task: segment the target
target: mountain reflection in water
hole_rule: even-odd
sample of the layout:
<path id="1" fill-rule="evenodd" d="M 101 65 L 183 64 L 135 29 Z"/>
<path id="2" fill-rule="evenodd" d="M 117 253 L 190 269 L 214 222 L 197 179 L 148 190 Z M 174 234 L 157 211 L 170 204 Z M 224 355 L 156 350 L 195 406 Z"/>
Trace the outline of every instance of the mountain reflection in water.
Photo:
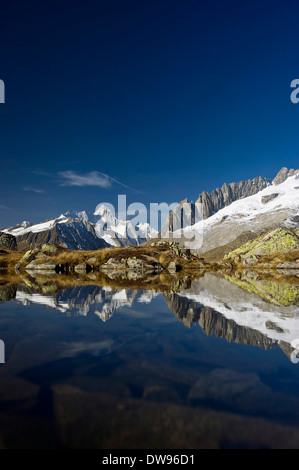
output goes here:
<path id="1" fill-rule="evenodd" d="M 297 275 L 288 278 L 264 279 L 248 271 L 234 277 L 206 275 L 197 280 L 178 276 L 147 278 L 141 285 L 125 279 L 86 277 L 74 279 L 57 275 L 52 277 L 2 277 L 0 291 L 0 336 L 6 344 L 6 364 L 0 366 L 0 448 L 27 447 L 156 448 L 263 447 L 299 447 L 299 369 L 292 342 L 299 337 L 299 288 Z"/>
<path id="2" fill-rule="evenodd" d="M 164 298 L 170 310 L 187 327 L 197 323 L 208 336 L 214 334 L 229 341 L 257 346 L 266 349 L 278 346 L 291 358 L 294 350 L 290 344 L 299 337 L 299 282 L 291 284 L 278 282 L 274 279 L 262 279 L 247 271 L 241 279 L 227 276 L 223 277 L 207 274 L 200 279 L 191 281 L 187 278 L 182 278 L 163 290 Z M 160 293 L 153 290 L 145 290 L 130 288 L 120 288 L 98 285 L 73 285 L 63 288 L 54 282 L 57 276 L 51 279 L 43 277 L 25 278 L 21 284 L 0 288 L 0 299 L 13 299 L 25 305 L 36 304 L 44 305 L 69 315 L 95 315 L 105 322 L 109 320 L 115 311 L 123 307 L 133 307 L 135 303 L 149 303 Z"/>

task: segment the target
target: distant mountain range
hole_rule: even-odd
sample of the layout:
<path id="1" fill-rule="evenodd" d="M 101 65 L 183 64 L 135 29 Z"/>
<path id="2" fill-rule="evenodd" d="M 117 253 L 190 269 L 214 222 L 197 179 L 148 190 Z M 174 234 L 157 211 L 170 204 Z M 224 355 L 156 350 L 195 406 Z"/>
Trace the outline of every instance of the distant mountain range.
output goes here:
<path id="1" fill-rule="evenodd" d="M 216 253 L 222 258 L 227 250 L 231 251 L 247 241 L 256 238 L 259 234 L 276 227 L 299 228 L 299 170 L 289 170 L 283 167 L 273 180 L 261 177 L 238 183 L 225 184 L 220 188 L 215 189 L 211 194 L 204 192 L 200 194 L 195 204 L 187 199 L 179 203 L 164 223 L 160 236 L 164 238 L 168 231 L 177 235 L 176 228 L 180 226 L 186 215 L 190 225 L 185 227 L 180 235 L 190 238 L 195 231 L 202 231 L 204 237 L 202 246 L 195 247 L 201 253 Z M 122 220 L 114 216 L 106 206 L 100 205 L 94 214 L 85 211 L 77 212 L 68 212 L 57 217 L 37 224 L 33 224 L 25 221 L 13 227 L 7 227 L 2 230 L 5 234 L 13 235 L 16 239 L 19 250 L 24 251 L 38 244 L 55 243 L 70 249 L 93 250 L 111 246 L 139 245 L 151 239 L 158 237 L 158 232 L 147 223 L 135 226 L 129 221 Z M 202 203 L 202 220 L 198 221 L 197 207 L 196 203 Z M 182 208 L 185 203 L 189 204 L 189 213 L 183 213 Z"/>
<path id="2" fill-rule="evenodd" d="M 95 250 L 111 246 L 115 246 L 138 245 L 146 241 L 151 237 L 156 236 L 158 233 L 145 223 L 134 227 L 130 221 L 124 221 L 114 216 L 106 206 L 102 205 L 93 213 L 85 211 L 77 212 L 73 211 L 62 214 L 59 217 L 35 224 L 25 221 L 18 225 L 3 229 L 2 233 L 8 234 L 14 236 L 17 241 L 18 249 L 22 251 L 28 250 L 38 244 L 53 243 L 57 244 L 69 249 L 77 250 Z"/>

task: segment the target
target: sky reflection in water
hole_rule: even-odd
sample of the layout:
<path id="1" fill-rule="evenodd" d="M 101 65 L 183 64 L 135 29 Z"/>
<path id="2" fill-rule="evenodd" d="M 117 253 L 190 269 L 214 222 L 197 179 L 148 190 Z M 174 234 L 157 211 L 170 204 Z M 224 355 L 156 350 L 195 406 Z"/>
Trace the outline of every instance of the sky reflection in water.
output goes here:
<path id="1" fill-rule="evenodd" d="M 67 287 L 61 290 L 44 283 L 38 288 L 25 282 L 3 286 L 0 291 L 0 336 L 6 344 L 6 364 L 0 366 L 0 445 L 4 448 L 27 447 L 150 448 L 265 447 L 299 447 L 299 365 L 295 364 L 291 341 L 299 335 L 298 286 L 277 286 L 269 287 L 269 281 L 256 280 L 254 293 L 240 288 L 237 281 L 207 275 L 199 280 L 181 286 L 176 292 L 160 293 L 149 290 L 119 289 L 109 286 L 88 285 Z"/>

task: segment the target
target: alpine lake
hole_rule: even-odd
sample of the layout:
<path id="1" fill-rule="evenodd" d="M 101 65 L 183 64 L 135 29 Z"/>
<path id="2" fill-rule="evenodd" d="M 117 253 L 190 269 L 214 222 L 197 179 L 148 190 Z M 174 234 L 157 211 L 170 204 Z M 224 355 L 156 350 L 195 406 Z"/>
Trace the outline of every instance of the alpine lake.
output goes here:
<path id="1" fill-rule="evenodd" d="M 27 448 L 160 449 L 299 448 L 299 365 L 297 356 L 299 345 L 299 274 L 261 277 L 248 270 L 236 278 L 230 276 L 206 274 L 193 279 L 173 274 L 170 281 L 158 275 L 135 282 L 113 276 L 98 276 L 92 273 L 82 276 L 53 275 L 49 276 L 36 275 L 8 276 L 4 274 L 0 277 L 0 335 L 5 363 L 0 364 L 0 449 Z"/>

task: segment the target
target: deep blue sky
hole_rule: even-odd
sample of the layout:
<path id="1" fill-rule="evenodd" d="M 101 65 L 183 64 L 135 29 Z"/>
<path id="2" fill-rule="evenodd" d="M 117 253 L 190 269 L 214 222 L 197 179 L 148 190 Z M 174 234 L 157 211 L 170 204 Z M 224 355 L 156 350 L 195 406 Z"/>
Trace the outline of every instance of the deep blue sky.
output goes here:
<path id="1" fill-rule="evenodd" d="M 259 176 L 273 177 L 282 166 L 299 168 L 299 106 L 290 102 L 290 82 L 299 76 L 299 1 L 253 0 L 249 1 L 143 0 L 26 1 L 2 0 L 0 7 L 0 78 L 6 83 L 6 103 L 0 105 L 0 147 L 1 169 L 0 228 L 24 220 L 39 221 L 70 209 L 93 210 L 98 203 L 108 201 L 115 203 L 117 194 L 127 194 L 128 202 L 175 202 L 185 198 L 196 199 L 199 193 L 233 181 L 238 181 Z M 91 181 L 99 186 L 87 186 Z"/>

